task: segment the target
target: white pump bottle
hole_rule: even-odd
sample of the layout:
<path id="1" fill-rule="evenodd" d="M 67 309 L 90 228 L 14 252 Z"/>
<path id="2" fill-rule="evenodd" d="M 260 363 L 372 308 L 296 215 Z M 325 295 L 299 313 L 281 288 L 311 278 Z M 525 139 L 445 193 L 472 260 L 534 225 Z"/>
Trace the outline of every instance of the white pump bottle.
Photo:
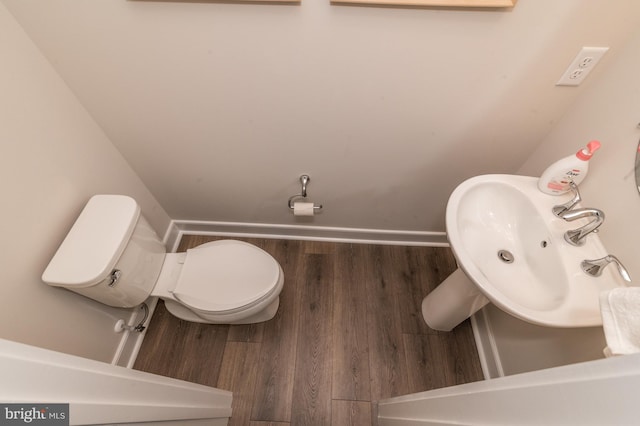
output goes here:
<path id="1" fill-rule="evenodd" d="M 588 143 L 586 147 L 580 150 L 574 155 L 569 156 L 559 160 L 548 167 L 542 174 L 538 181 L 538 187 L 542 192 L 553 195 L 560 195 L 570 191 L 569 182 L 573 181 L 577 185 L 584 180 L 588 171 L 589 161 L 593 154 L 601 145 L 599 141 L 593 140 Z"/>

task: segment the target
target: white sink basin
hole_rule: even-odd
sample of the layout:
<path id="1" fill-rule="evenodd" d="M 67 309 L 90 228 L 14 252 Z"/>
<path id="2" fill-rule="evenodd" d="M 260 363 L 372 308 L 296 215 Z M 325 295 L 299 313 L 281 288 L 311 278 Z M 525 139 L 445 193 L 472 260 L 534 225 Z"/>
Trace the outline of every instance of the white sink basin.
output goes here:
<path id="1" fill-rule="evenodd" d="M 579 268 L 582 260 L 600 258 L 608 254 L 597 235 L 593 233 L 586 237 L 586 244 L 580 247 L 572 246 L 564 240 L 563 233 L 588 223 L 586 219 L 568 222 L 553 215 L 551 207 L 569 200 L 571 195 L 553 196 L 540 192 L 537 187 L 537 178 L 512 175 L 483 175 L 469 179 L 458 186 L 451 195 L 447 206 L 446 223 L 448 238 L 459 265 L 466 277 L 459 273 L 447 280 L 458 282 L 454 285 L 445 281 L 433 294 L 432 300 L 423 302 L 423 312 L 448 303 L 452 309 L 450 313 L 463 319 L 481 307 L 487 299 L 503 310 L 525 321 L 543 326 L 564 327 L 598 326 L 602 324 L 598 298 L 600 292 L 625 284 L 612 267 L 606 268 L 600 277 L 589 276 Z M 468 301 L 474 289 L 480 292 L 472 307 L 461 306 L 459 302 L 450 303 L 451 296 L 462 292 Z M 468 278 L 473 284 L 460 283 Z M 428 311 L 424 318 L 429 322 Z M 438 329 L 453 328 L 449 325 Z"/>

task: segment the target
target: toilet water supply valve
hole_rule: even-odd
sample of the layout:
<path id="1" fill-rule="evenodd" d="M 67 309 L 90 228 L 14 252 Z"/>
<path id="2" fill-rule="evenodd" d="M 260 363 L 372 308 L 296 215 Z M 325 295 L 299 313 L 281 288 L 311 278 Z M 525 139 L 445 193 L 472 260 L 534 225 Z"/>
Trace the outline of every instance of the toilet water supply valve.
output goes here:
<path id="1" fill-rule="evenodd" d="M 124 330 L 131 331 L 141 332 L 145 330 L 144 324 L 148 317 L 149 313 L 149 309 L 146 303 L 142 303 L 140 306 L 144 311 L 144 316 L 142 320 L 135 326 L 126 324 L 126 323 L 123 319 L 119 319 L 116 323 L 113 330 L 117 333 L 123 332 Z"/>

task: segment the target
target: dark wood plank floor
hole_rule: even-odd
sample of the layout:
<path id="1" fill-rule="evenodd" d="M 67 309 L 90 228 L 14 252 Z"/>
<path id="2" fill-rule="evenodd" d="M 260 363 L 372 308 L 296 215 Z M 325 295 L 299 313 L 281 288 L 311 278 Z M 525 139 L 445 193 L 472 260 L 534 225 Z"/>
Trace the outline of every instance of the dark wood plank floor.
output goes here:
<path id="1" fill-rule="evenodd" d="M 263 248 L 277 259 L 284 271 L 285 283 L 278 312 L 275 318 L 265 323 L 249 325 L 210 325 L 191 323 L 172 317 L 160 302 L 151 322 L 134 368 L 145 371 L 233 391 L 233 416 L 229 425 L 270 426 L 375 425 L 375 402 L 384 398 L 480 380 L 482 375 L 469 321 L 449 333 L 435 332 L 425 324 L 421 316 L 422 298 L 456 268 L 450 249 L 280 240 L 242 239 Z M 179 251 L 219 238 L 190 236 L 182 239 Z"/>

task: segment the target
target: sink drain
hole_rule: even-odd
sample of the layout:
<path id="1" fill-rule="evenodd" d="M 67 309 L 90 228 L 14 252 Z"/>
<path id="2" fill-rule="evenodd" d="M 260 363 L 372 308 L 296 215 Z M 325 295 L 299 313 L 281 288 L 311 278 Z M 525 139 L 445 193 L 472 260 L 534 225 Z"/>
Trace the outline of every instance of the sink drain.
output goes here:
<path id="1" fill-rule="evenodd" d="M 497 254 L 498 254 L 499 259 L 506 263 L 511 263 L 514 261 L 514 257 L 512 253 L 506 250 L 499 250 Z"/>

